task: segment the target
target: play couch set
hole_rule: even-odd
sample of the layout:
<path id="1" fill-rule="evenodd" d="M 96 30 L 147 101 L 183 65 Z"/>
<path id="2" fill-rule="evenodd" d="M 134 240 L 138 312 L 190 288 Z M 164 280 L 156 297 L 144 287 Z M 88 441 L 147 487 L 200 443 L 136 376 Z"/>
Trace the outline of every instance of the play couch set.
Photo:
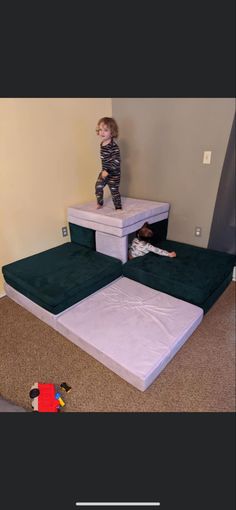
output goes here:
<path id="1" fill-rule="evenodd" d="M 2 268 L 6 294 L 59 332 L 142 392 L 151 384 L 202 321 L 203 316 L 223 292 L 232 279 L 235 257 L 229 254 L 202 248 L 166 239 L 168 226 L 169 204 L 123 197 L 123 211 L 115 212 L 110 198 L 101 210 L 95 210 L 95 202 L 68 208 L 68 219 L 71 241 L 43 252 L 6 265 Z M 162 257 L 152 253 L 127 261 L 128 244 L 146 220 L 152 225 L 154 232 L 154 244 L 169 251 L 176 251 L 177 258 Z"/>

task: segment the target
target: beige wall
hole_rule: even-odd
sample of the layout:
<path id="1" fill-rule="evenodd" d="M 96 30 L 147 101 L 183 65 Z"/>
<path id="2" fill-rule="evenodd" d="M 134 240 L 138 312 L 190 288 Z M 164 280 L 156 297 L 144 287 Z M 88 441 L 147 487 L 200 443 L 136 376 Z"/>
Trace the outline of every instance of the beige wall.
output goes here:
<path id="1" fill-rule="evenodd" d="M 123 195 L 131 197 L 170 202 L 171 206 L 169 222 L 168 238 L 205 247 L 207 246 L 218 187 L 235 109 L 235 100 L 228 98 L 224 99 L 176 98 L 171 99 L 151 98 L 146 99 L 114 98 L 112 102 L 112 112 L 119 125 L 120 131 L 120 143 L 122 162 L 122 179 L 121 190 Z M 204 166 L 202 162 L 204 149 L 212 151 L 212 163 Z M 194 234 L 195 226 L 202 226 L 202 236 L 197 238 Z"/>
<path id="2" fill-rule="evenodd" d="M 111 114 L 111 99 L 77 99 L 31 99 L 0 99 L 0 266 L 68 241 L 69 237 L 62 238 L 61 227 L 67 224 L 67 206 L 94 198 L 94 185 L 100 167 L 99 140 L 95 132 L 96 123 L 100 117 Z M 0 296 L 3 291 L 3 280 L 0 272 Z"/>

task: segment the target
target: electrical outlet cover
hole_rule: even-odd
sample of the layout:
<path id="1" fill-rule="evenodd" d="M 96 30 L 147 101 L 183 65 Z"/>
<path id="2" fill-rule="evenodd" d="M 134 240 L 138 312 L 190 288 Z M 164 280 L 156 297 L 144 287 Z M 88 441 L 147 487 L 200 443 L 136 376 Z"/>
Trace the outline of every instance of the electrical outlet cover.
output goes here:
<path id="1" fill-rule="evenodd" d="M 203 164 L 210 164 L 211 162 L 211 153 L 212 155 L 211 151 L 204 151 L 203 160 Z"/>
<path id="2" fill-rule="evenodd" d="M 64 227 L 62 227 L 62 233 L 63 237 L 66 237 L 68 234 L 68 230 L 66 226 Z"/>

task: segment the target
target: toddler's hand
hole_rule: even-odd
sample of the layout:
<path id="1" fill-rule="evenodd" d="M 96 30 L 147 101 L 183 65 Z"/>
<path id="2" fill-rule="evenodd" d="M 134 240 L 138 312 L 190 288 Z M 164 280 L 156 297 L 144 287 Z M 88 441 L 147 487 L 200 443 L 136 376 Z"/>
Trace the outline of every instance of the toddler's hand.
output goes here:
<path id="1" fill-rule="evenodd" d="M 104 169 L 101 173 L 102 178 L 104 178 L 108 176 L 108 172 L 105 170 Z"/>
<path id="2" fill-rule="evenodd" d="M 172 257 L 176 257 L 176 252 L 172 251 L 174 252 L 169 252 L 169 257 L 174 258 Z"/>

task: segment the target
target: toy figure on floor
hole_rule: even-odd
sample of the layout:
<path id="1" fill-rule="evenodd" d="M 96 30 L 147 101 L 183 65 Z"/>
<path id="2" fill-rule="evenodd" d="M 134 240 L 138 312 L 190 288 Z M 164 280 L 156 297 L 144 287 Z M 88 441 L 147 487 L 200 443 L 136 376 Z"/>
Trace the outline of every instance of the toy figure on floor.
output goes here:
<path id="1" fill-rule="evenodd" d="M 143 226 L 137 231 L 136 236 L 133 240 L 129 249 L 129 260 L 147 254 L 148 252 L 152 252 L 162 256 L 172 257 L 176 257 L 176 252 L 170 252 L 166 251 L 152 245 L 150 241 L 153 236 L 153 231 L 152 231 L 148 222 L 145 222 Z"/>
<path id="2" fill-rule="evenodd" d="M 49 384 L 35 382 L 31 388 L 29 395 L 32 400 L 32 407 L 34 412 L 59 412 L 61 408 L 65 406 L 65 403 L 61 397 L 61 395 L 54 384 L 48 383 Z M 66 393 L 70 391 L 71 387 L 64 382 L 60 386 Z"/>
<path id="3" fill-rule="evenodd" d="M 120 164 L 120 151 L 119 147 L 114 139 L 118 137 L 118 127 L 116 122 L 113 118 L 107 117 L 103 117 L 98 122 L 96 130 L 97 134 L 101 137 L 100 152 L 102 165 L 102 169 L 98 177 L 95 187 L 95 193 L 97 201 L 97 210 L 103 207 L 103 191 L 105 186 L 108 185 L 110 190 L 113 202 L 116 210 L 122 210 L 121 198 L 119 190 L 121 173 Z"/>

